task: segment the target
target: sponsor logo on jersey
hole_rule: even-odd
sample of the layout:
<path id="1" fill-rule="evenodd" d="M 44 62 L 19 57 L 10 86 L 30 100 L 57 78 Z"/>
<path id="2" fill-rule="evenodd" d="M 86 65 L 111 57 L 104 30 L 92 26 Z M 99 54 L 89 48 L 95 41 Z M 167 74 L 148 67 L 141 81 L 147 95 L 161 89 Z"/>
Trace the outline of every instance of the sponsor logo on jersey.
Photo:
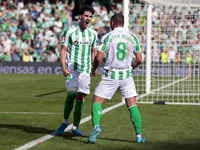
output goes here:
<path id="1" fill-rule="evenodd" d="M 100 40 L 99 45 L 102 45 L 104 43 L 101 41 Z"/>
<path id="2" fill-rule="evenodd" d="M 87 88 L 86 86 L 86 89 L 90 89 L 90 85 L 89 83 Z"/>
<path id="3" fill-rule="evenodd" d="M 92 45 L 92 41 L 79 41 L 75 40 L 74 43 L 76 45 Z"/>
<path id="4" fill-rule="evenodd" d="M 130 66 L 118 66 L 120 67 L 116 66 L 110 66 L 110 69 L 113 70 L 113 69 L 118 70 L 125 70 L 130 68 Z"/>

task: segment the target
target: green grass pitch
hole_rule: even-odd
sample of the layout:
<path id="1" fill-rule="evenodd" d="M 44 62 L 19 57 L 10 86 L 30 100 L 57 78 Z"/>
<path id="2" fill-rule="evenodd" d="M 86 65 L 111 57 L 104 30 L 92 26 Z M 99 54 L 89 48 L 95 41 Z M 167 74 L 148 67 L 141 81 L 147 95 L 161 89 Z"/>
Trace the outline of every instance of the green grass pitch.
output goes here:
<path id="1" fill-rule="evenodd" d="M 29 149 L 32 150 L 95 150 L 129 150 L 133 149 L 138 150 L 200 150 L 200 106 L 186 105 L 162 105 L 162 106 L 151 104 L 138 104 L 139 109 L 142 117 L 142 135 L 148 142 L 141 144 L 135 143 L 135 132 L 132 124 L 130 120 L 129 112 L 125 104 L 102 115 L 100 124 L 102 131 L 95 144 L 88 144 L 87 141 L 89 135 L 92 130 L 92 124 L 91 120 L 79 126 L 79 129 L 86 135 L 83 137 L 78 137 L 74 136 L 68 131 L 61 136 L 54 137 Z M 61 123 L 63 118 L 63 114 L 64 102 L 67 94 L 65 90 L 64 76 L 60 75 L 43 75 L 35 74 L 31 75 L 19 74 L 0 74 L 0 150 L 9 150 L 17 148 L 25 144 L 55 131 Z M 93 93 L 100 76 L 92 77 L 91 90 L 91 94 L 86 97 L 85 106 L 82 118 L 90 116 Z M 103 106 L 103 109 L 107 108 L 121 102 L 121 96 L 119 92 L 116 92 L 112 99 L 105 102 Z M 69 119 L 71 125 L 73 120 L 73 116 L 72 113 Z"/>

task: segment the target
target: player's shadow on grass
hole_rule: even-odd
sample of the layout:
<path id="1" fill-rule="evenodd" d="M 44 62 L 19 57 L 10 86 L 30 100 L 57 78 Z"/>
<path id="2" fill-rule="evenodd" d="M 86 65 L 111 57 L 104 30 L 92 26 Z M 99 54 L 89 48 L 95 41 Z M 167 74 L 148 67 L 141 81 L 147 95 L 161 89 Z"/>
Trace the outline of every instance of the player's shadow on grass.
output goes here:
<path id="1" fill-rule="evenodd" d="M 85 136 L 78 136 L 74 135 L 70 132 L 65 132 L 61 135 L 57 135 L 58 137 L 62 137 L 64 139 L 75 141 L 85 143 L 87 143 L 88 136 L 83 135 Z M 76 139 L 78 138 L 84 138 L 85 140 L 84 141 L 82 140 Z"/>
<path id="2" fill-rule="evenodd" d="M 60 90 L 62 91 L 57 91 L 43 94 L 39 95 L 35 95 L 34 97 L 41 97 L 49 95 L 59 93 L 67 91 L 65 90 Z"/>
<path id="3" fill-rule="evenodd" d="M 156 142 L 153 140 L 148 140 L 148 138 L 146 143 L 136 143 L 133 139 L 131 140 L 124 140 L 113 138 L 114 139 L 106 138 L 102 138 L 98 136 L 97 140 L 105 140 L 106 143 L 106 140 L 116 142 L 122 142 L 129 143 L 125 145 L 125 147 L 122 146 L 118 148 L 119 147 L 115 147 L 115 145 L 109 145 L 111 146 L 106 148 L 112 150 L 130 150 L 134 149 L 141 150 L 180 150 L 178 149 L 185 150 L 200 150 L 200 145 L 199 143 L 200 139 L 195 139 L 189 143 L 188 142 L 178 143 L 180 142 L 170 141 L 170 140 L 165 142 L 161 141 Z M 61 137 L 67 140 L 70 140 L 87 144 L 88 136 L 78 136 L 79 138 L 74 138 L 77 137 L 77 136 L 73 135 L 69 132 L 65 132 Z M 184 141 L 187 141 L 185 138 Z"/>
<path id="4" fill-rule="evenodd" d="M 123 147 L 117 148 L 113 146 L 108 148 L 111 150 L 111 149 L 118 150 L 124 150 L 122 149 L 129 150 L 134 150 L 132 149 L 141 150 L 200 150 L 200 145 L 199 143 L 200 139 L 195 139 L 189 143 L 190 142 L 186 142 L 178 143 L 180 142 L 171 141 L 169 140 L 164 142 L 162 141 L 163 142 L 159 141 L 157 142 L 150 140 L 148 142 L 148 138 L 146 143 L 138 143 L 132 142 L 135 144 L 126 145 L 126 146 L 124 149 Z M 185 141 L 187 140 L 182 140 Z"/>
<path id="5" fill-rule="evenodd" d="M 0 124 L 0 128 L 4 128 L 15 129 L 22 130 L 23 132 L 32 133 L 38 134 L 39 133 L 50 134 L 56 130 L 52 130 L 44 128 L 37 127 L 31 126 L 21 125 L 7 124 Z"/>
<path id="6" fill-rule="evenodd" d="M 88 145 L 87 141 L 89 137 L 90 136 L 85 135 L 83 136 L 77 136 L 70 133 L 72 132 L 66 132 L 61 135 L 59 136 L 61 137 L 68 140 L 79 141 L 77 142 L 87 143 Z M 97 139 L 106 140 L 112 141 L 127 142 L 132 142 L 134 141 L 125 140 L 117 139 L 103 138 L 102 138 L 98 136 Z M 76 137 L 84 138 L 85 140 L 84 141 L 82 140 L 77 139 Z"/>

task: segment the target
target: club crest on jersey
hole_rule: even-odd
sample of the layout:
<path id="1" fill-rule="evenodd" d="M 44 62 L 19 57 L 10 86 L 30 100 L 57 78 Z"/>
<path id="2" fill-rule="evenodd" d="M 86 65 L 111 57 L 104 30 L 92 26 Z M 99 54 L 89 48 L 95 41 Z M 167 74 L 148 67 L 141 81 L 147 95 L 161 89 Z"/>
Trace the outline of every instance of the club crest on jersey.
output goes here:
<path id="1" fill-rule="evenodd" d="M 74 43 L 76 45 L 92 45 L 92 41 L 79 41 L 75 40 Z"/>
<path id="2" fill-rule="evenodd" d="M 90 34 L 89 37 L 89 41 L 92 41 L 92 38 Z"/>

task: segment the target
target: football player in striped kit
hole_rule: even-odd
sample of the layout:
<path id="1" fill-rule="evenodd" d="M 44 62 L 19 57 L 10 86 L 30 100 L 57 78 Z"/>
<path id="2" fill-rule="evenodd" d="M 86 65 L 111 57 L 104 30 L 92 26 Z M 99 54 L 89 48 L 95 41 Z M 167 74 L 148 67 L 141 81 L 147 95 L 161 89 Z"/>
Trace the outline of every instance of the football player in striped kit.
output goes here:
<path id="1" fill-rule="evenodd" d="M 103 56 L 106 52 L 106 59 L 104 67 L 104 72 L 100 80 L 95 89 L 93 100 L 92 111 L 92 115 L 93 131 L 88 139 L 88 143 L 95 143 L 98 135 L 101 131 L 101 129 L 99 125 L 102 112 L 102 106 L 106 99 L 111 99 L 117 89 L 119 90 L 125 100 L 130 113 L 130 117 L 135 129 L 136 135 L 136 143 L 142 143 L 147 141 L 141 136 L 141 116 L 136 103 L 136 96 L 138 95 L 136 91 L 135 84 L 133 80 L 132 75 L 133 69 L 137 67 L 141 63 L 142 59 L 141 51 L 139 42 L 137 37 L 133 34 L 123 28 L 124 22 L 124 16 L 121 14 L 116 14 L 111 17 L 110 28 L 111 26 L 112 31 L 103 36 L 101 40 L 100 45 L 97 50 L 97 55 L 95 58 L 92 73 L 93 76 L 96 76 L 97 72 L 97 69 L 101 62 Z M 136 59 L 133 63 L 133 53 L 136 57 Z"/>
<path id="2" fill-rule="evenodd" d="M 74 99 L 76 99 L 76 104 L 74 110 L 74 116 L 73 127 L 71 132 L 76 135 L 80 135 L 83 136 L 84 134 L 79 131 L 78 128 L 81 119 L 82 111 L 83 111 L 85 98 L 87 94 L 90 94 L 90 84 L 91 76 L 90 78 L 91 70 L 91 65 L 94 60 L 96 53 L 96 45 L 97 35 L 96 31 L 92 30 L 88 26 L 92 18 L 94 13 L 94 9 L 88 5 L 84 5 L 86 6 L 81 7 L 79 11 L 79 17 L 80 21 L 75 25 L 72 26 L 65 30 L 62 40 L 61 44 L 60 57 L 61 66 L 63 74 L 65 78 L 67 93 L 67 97 L 65 101 L 64 114 L 64 118 L 62 123 L 56 131 L 56 135 L 61 135 L 67 127 L 69 123 L 68 120 L 70 114 L 73 108 L 74 104 Z"/>

